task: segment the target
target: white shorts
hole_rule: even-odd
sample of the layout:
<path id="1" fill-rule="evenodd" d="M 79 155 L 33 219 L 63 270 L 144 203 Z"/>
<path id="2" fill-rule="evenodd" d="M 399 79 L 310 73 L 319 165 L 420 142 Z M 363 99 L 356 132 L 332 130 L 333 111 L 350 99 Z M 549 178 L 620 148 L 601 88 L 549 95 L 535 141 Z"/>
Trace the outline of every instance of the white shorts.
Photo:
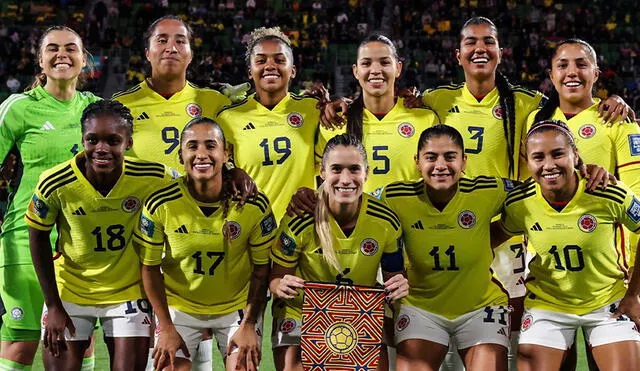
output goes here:
<path id="1" fill-rule="evenodd" d="M 177 331 L 184 341 L 191 357 L 187 357 L 181 349 L 176 352 L 177 357 L 185 358 L 191 360 L 198 350 L 198 345 L 203 339 L 203 332 L 211 330 L 216 339 L 220 352 L 225 355 L 230 340 L 240 327 L 244 314 L 242 310 L 235 311 L 227 314 L 219 315 L 209 315 L 191 314 L 169 307 L 170 316 Z M 259 314 L 256 326 L 256 332 L 261 339 L 262 327 L 262 314 Z M 158 328 L 156 323 L 156 344 L 158 337 Z"/>
<path id="2" fill-rule="evenodd" d="M 519 344 L 535 344 L 563 350 L 569 349 L 573 344 L 577 328 L 583 327 L 585 338 L 592 347 L 623 341 L 640 341 L 640 333 L 634 322 L 624 315 L 617 319 L 610 317 L 621 300 L 617 301 L 584 315 L 579 315 L 536 309 L 526 309 L 523 315 L 520 335 Z"/>
<path id="3" fill-rule="evenodd" d="M 528 251 L 522 236 L 515 236 L 510 239 L 499 246 L 494 250 L 495 254 L 491 267 L 504 288 L 508 293 L 510 298 L 515 298 L 522 297 L 526 295 L 525 279 L 528 273 L 528 265 L 534 255 Z"/>
<path id="4" fill-rule="evenodd" d="M 510 317 L 510 309 L 503 306 L 494 306 L 482 308 L 463 315 L 453 320 L 434 314 L 410 305 L 402 305 L 395 323 L 395 331 L 396 345 L 405 340 L 418 339 L 435 342 L 445 346 L 449 345 L 450 336 L 454 338 L 458 345 L 458 349 L 464 349 L 481 344 L 498 344 L 508 348 L 509 343 Z"/>
<path id="5" fill-rule="evenodd" d="M 300 346 L 301 337 L 301 320 L 292 318 L 274 318 L 275 322 L 272 331 L 272 348 L 288 346 Z"/>
<path id="6" fill-rule="evenodd" d="M 147 299 L 138 299 L 117 304 L 96 306 L 80 305 L 65 301 L 62 301 L 63 307 L 71 319 L 76 330 L 76 336 L 72 337 L 67 329 L 65 332 L 65 339 L 71 341 L 84 341 L 89 339 L 93 333 L 97 320 L 99 320 L 106 337 L 150 337 L 151 313 L 151 307 Z M 45 304 L 43 311 L 41 325 L 43 337 L 48 311 Z"/>

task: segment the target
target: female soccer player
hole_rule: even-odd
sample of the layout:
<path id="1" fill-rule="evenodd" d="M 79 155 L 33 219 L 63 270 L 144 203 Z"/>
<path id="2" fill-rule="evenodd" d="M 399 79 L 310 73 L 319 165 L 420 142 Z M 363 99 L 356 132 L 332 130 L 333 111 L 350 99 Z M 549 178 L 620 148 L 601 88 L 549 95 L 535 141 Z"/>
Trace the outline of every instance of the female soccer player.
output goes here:
<path id="1" fill-rule="evenodd" d="M 389 299 L 396 300 L 407 295 L 409 287 L 403 274 L 402 233 L 397 216 L 385 205 L 363 191 L 368 172 L 367 158 L 363 145 L 356 137 L 346 134 L 341 134 L 329 140 L 322 156 L 321 176 L 324 180 L 315 212 L 294 217 L 285 216 L 281 222 L 279 240 L 273 247 L 271 255 L 274 263 L 269 290 L 276 296 L 273 307 L 274 319 L 274 335 L 272 340 L 276 370 L 302 370 L 300 347 L 300 332 L 302 299 L 297 290 L 302 288 L 305 280 L 325 282 L 346 281 L 353 284 L 371 286 L 375 285 L 377 272 L 381 266 Z M 386 347 L 383 348 L 379 369 L 386 369 Z M 366 241 L 373 242 L 376 248 L 369 252 L 362 247 Z M 294 323 L 292 328 L 282 325 Z"/>
<path id="2" fill-rule="evenodd" d="M 134 237 L 141 251 L 142 275 L 145 291 L 154 309 L 158 335 L 154 352 L 154 367 L 158 369 L 171 366 L 179 370 L 188 370 L 191 366 L 190 355 L 194 355 L 204 332 L 212 331 L 226 360 L 227 370 L 235 370 L 237 366 L 252 370 L 257 368 L 260 358 L 259 317 L 265 302 L 269 273 L 269 256 L 270 244 L 275 239 L 276 223 L 267 198 L 262 194 L 248 200 L 243 208 L 235 208 L 239 198 L 232 198 L 229 176 L 224 165 L 228 159 L 223 130 L 210 118 L 196 118 L 188 123 L 182 132 L 179 154 L 186 175 L 155 192 L 145 202 L 139 227 Z"/>
<path id="3" fill-rule="evenodd" d="M 133 143 L 131 138 L 133 119 L 128 109 L 117 101 L 99 101 L 88 105 L 81 118 L 83 151 L 72 159 L 43 172 L 26 213 L 26 221 L 29 226 L 31 254 L 45 299 L 46 307 L 42 317 L 44 346 L 49 350 L 43 353 L 45 366 L 52 369 L 65 368 L 80 369 L 83 355 L 88 346 L 97 319 L 101 320 L 113 370 L 145 370 L 149 340 L 150 307 L 142 291 L 138 255 L 130 244 L 133 231 L 138 221 L 142 201 L 156 188 L 166 184 L 172 179 L 170 170 L 163 165 L 123 156 Z M 53 265 L 50 232 L 55 225 L 60 232 L 55 249 L 61 256 Z"/>
<path id="4" fill-rule="evenodd" d="M 414 179 L 420 177 L 414 167 L 404 160 L 413 155 L 412 149 L 416 147 L 418 133 L 440 121 L 435 113 L 431 109 L 425 108 L 406 109 L 402 98 L 395 97 L 395 80 L 401 75 L 402 65 L 393 42 L 383 35 L 374 34 L 363 40 L 358 47 L 357 61 L 352 67 L 353 73 L 361 88 L 361 94 L 351 105 L 346 115 L 346 131 L 361 140 L 372 163 L 372 171 L 363 191 L 379 195 L 383 186 L 394 181 Z M 322 153 L 324 144 L 335 132 L 322 130 L 316 152 L 318 156 Z"/>
<path id="5" fill-rule="evenodd" d="M 625 287 L 626 270 L 620 264 L 621 251 L 615 244 L 616 224 L 621 223 L 636 233 L 640 231 L 640 201 L 626 185 L 620 184 L 589 192 L 584 191 L 585 180 L 573 169 L 580 161 L 575 141 L 568 127 L 560 121 L 548 120 L 535 123 L 528 132 L 525 141 L 527 164 L 533 179 L 510 192 L 506 200 L 501 224 L 504 234 L 524 233 L 531 242 L 536 254 L 530 265 L 530 273 L 527 282 L 528 291 L 519 344 L 518 370 L 550 370 L 559 368 L 566 353 L 573 343 L 576 329 L 582 326 L 598 366 L 602 369 L 634 369 L 639 359 L 637 343 L 640 339 L 636 324 L 625 316 L 612 317 L 620 304 L 622 312 L 630 315 L 640 324 L 640 299 L 637 276 L 628 291 Z"/>
<path id="6" fill-rule="evenodd" d="M 315 182 L 314 146 L 318 124 L 319 111 L 316 107 L 317 99 L 294 95 L 289 92 L 289 86 L 296 73 L 291 43 L 288 37 L 277 28 L 263 28 L 252 31 L 245 56 L 249 76 L 255 87 L 255 93 L 243 101 L 225 108 L 218 114 L 217 119 L 227 136 L 231 149 L 235 165 L 247 172 L 272 203 L 275 216 L 279 220 L 283 215 L 292 194 L 301 186 L 314 188 Z"/>
<path id="7" fill-rule="evenodd" d="M 21 94 L 12 95 L 0 105 L 0 159 L 4 159 L 12 148 L 16 147 L 23 167 L 20 182 L 7 210 L 0 240 L 0 279 L 1 295 L 7 309 L 0 332 L 2 340 L 0 355 L 0 366 L 21 370 L 27 368 L 32 364 L 40 338 L 40 321 L 43 305 L 43 298 L 29 252 L 28 228 L 24 220 L 25 211 L 34 192 L 38 178 L 42 172 L 73 157 L 80 150 L 81 142 L 80 118 L 84 107 L 99 99 L 90 93 L 77 91 L 81 71 L 87 62 L 87 53 L 78 34 L 68 27 L 54 26 L 45 31 L 38 45 L 38 62 L 42 72 L 37 75 L 31 89 Z M 55 241 L 55 232 L 51 237 L 51 242 Z"/>
<path id="8" fill-rule="evenodd" d="M 451 126 L 437 125 L 423 131 L 418 142 L 415 163 L 423 178 L 418 181 L 393 183 L 385 188 L 382 197 L 398 215 L 404 230 L 407 258 L 410 293 L 403 302 L 396 320 L 397 370 L 438 370 L 447 352 L 451 333 L 456 342 L 467 369 L 490 369 L 503 370 L 507 368 L 507 350 L 509 342 L 509 314 L 507 294 L 493 275 L 490 268 L 493 258 L 490 236 L 491 219 L 499 214 L 511 181 L 483 176 L 468 178 L 462 175 L 466 168 L 466 157 L 461 134 Z"/>

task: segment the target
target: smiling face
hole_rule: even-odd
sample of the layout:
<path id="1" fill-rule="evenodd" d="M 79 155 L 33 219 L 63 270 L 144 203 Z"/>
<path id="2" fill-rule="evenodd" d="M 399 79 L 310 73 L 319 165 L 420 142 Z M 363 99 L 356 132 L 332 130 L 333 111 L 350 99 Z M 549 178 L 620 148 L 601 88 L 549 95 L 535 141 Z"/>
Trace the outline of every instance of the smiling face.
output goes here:
<path id="1" fill-rule="evenodd" d="M 567 138 L 566 135 L 556 130 L 545 130 L 533 133 L 527 138 L 526 145 L 527 162 L 528 168 L 534 180 L 539 184 L 544 194 L 561 194 L 571 190 L 575 182 L 574 169 L 578 162 L 578 155 L 576 150 L 572 147 Z"/>
<path id="2" fill-rule="evenodd" d="M 181 145 L 179 153 L 180 160 L 184 165 L 186 174 L 194 181 L 205 181 L 215 179 L 219 177 L 220 182 L 222 178 L 222 168 L 228 160 L 228 155 L 225 149 L 225 142 L 220 130 L 217 126 L 206 123 L 199 123 L 191 126 L 182 133 L 181 141 Z"/>
<path id="3" fill-rule="evenodd" d="M 402 63 L 397 60 L 390 46 L 382 42 L 376 41 L 372 41 L 365 44 L 358 49 L 358 56 L 357 63 L 352 66 L 354 76 L 358 81 L 363 90 L 363 93 L 370 96 L 379 97 L 390 94 L 394 94 L 395 80 L 400 76 L 402 68 Z"/>
<path id="4" fill-rule="evenodd" d="M 437 191 L 455 190 L 457 183 L 466 167 L 466 156 L 463 152 L 463 149 L 448 136 L 444 135 L 432 137 L 426 141 L 420 150 L 416 159 L 416 164 L 428 188 Z"/>
<path id="5" fill-rule="evenodd" d="M 185 75 L 188 66 L 192 60 L 192 52 L 190 46 L 188 30 L 182 22 L 172 19 L 165 19 L 158 23 L 147 41 L 149 46 L 145 49 L 146 58 L 150 62 L 153 76 L 164 76 L 171 77 Z"/>
<path id="6" fill-rule="evenodd" d="M 88 174 L 109 174 L 121 168 L 124 157 L 124 152 L 133 146 L 131 136 L 126 127 L 119 117 L 108 114 L 104 114 L 90 117 L 85 121 L 82 140 L 84 148 L 86 161 L 86 166 Z"/>
<path id="7" fill-rule="evenodd" d="M 77 79 L 86 63 L 86 57 L 83 51 L 83 45 L 81 39 L 73 32 L 66 30 L 51 30 L 42 40 L 40 52 L 39 65 L 44 73 L 47 77 L 47 81 L 65 80 L 65 81 Z"/>
<path id="8" fill-rule="evenodd" d="M 502 52 L 499 46 L 498 37 L 496 30 L 488 24 L 474 24 L 468 26 L 462 30 L 461 37 L 460 48 L 456 50 L 456 56 L 459 65 L 463 67 L 466 79 L 483 80 L 494 77 L 498 63 L 500 63 Z"/>
<path id="9" fill-rule="evenodd" d="M 321 176 L 325 182 L 325 189 L 328 195 L 329 205 L 333 204 L 350 205 L 358 202 L 363 190 L 363 186 L 367 178 L 367 169 L 362 155 L 357 148 L 352 146 L 336 145 L 330 152 L 326 154 L 321 171 Z"/>
<path id="10" fill-rule="evenodd" d="M 551 62 L 550 78 L 561 100 L 572 105 L 582 105 L 587 106 L 592 104 L 592 89 L 599 76 L 599 71 L 594 57 L 586 46 L 578 43 L 572 43 L 559 46 L 554 55 Z"/>
<path id="11" fill-rule="evenodd" d="M 249 76 L 254 82 L 257 94 L 263 93 L 274 94 L 287 92 L 290 80 L 295 77 L 296 71 L 295 67 L 293 63 L 291 50 L 282 41 L 275 39 L 265 39 L 254 46 L 250 59 Z"/>

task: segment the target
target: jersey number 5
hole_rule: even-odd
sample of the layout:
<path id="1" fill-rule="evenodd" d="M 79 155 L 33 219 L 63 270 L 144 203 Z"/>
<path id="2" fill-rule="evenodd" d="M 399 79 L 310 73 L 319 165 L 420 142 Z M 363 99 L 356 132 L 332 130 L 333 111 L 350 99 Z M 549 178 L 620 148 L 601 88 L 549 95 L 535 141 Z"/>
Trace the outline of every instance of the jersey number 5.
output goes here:
<path id="1" fill-rule="evenodd" d="M 375 161 L 382 161 L 382 166 L 377 166 L 373 168 L 373 174 L 387 174 L 390 169 L 390 161 L 389 157 L 380 152 L 389 150 L 388 146 L 372 146 L 373 152 L 372 159 Z"/>

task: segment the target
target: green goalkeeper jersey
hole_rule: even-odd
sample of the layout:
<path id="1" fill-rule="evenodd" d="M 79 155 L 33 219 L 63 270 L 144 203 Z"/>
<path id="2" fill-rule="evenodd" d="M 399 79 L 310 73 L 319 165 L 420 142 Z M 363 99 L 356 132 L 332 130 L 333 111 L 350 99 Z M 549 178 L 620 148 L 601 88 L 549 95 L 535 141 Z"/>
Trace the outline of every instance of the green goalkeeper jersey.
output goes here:
<path id="1" fill-rule="evenodd" d="M 39 177 L 42 172 L 73 157 L 76 153 L 82 150 L 80 118 L 85 107 L 99 98 L 88 92 L 76 92 L 75 97 L 68 101 L 59 101 L 40 86 L 21 94 L 13 94 L 0 105 L 0 159 L 4 159 L 12 148 L 16 147 L 23 167 L 22 176 L 10 199 L 0 237 L 2 241 L 0 257 L 0 266 L 31 263 L 28 236 L 28 229 L 24 219 L 25 213 Z M 55 242 L 56 235 L 52 232 L 52 242 Z"/>

